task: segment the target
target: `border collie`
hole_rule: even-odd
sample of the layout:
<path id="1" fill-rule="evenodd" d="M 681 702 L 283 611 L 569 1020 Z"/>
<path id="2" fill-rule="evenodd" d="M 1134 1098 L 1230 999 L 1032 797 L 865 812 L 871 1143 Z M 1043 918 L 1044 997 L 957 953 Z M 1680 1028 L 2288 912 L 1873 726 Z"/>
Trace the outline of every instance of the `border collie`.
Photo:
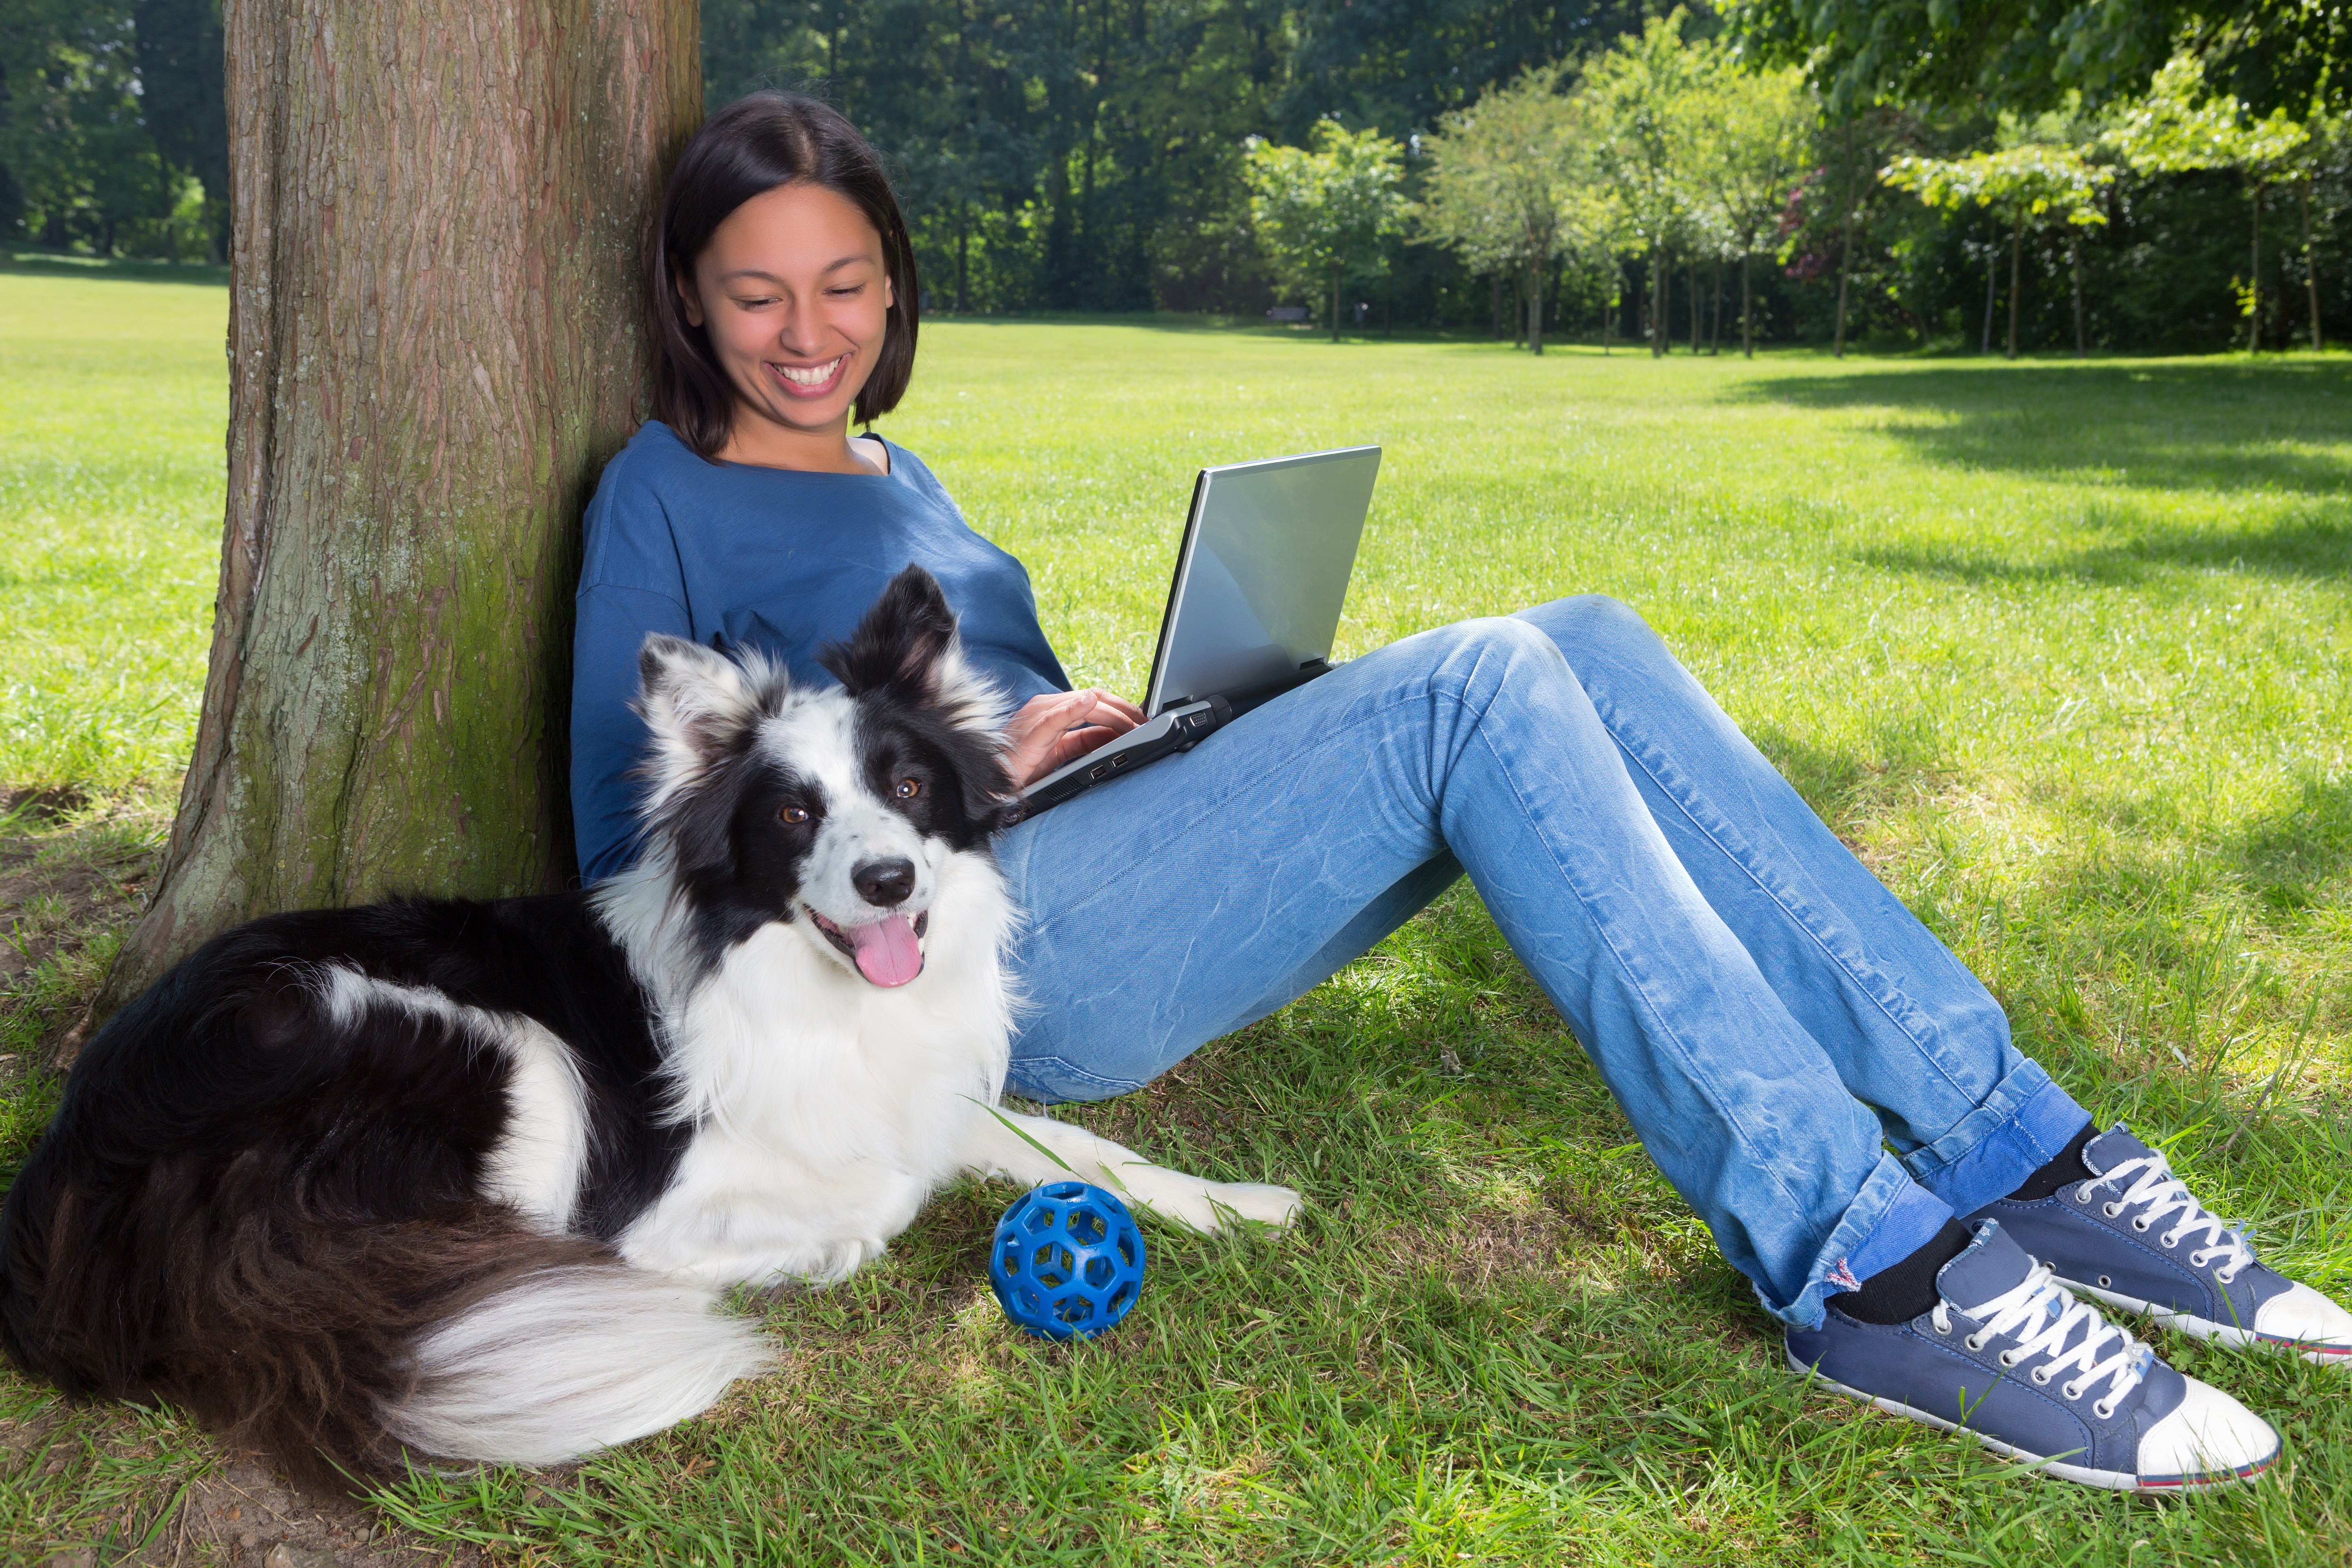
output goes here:
<path id="1" fill-rule="evenodd" d="M 752 1324 L 713 1310 L 727 1287 L 839 1280 L 883 1252 L 940 1184 L 969 1170 L 1038 1184 L 1075 1171 L 1200 1231 L 1234 1217 L 1285 1224 L 1299 1200 L 1283 1187 L 1216 1184 L 1160 1168 L 1073 1125 L 997 1110 L 1015 1002 L 1003 958 L 1016 919 L 987 843 L 1013 816 L 997 693 L 967 667 L 936 582 L 910 566 L 824 661 L 840 687 L 800 688 L 769 663 L 656 636 L 642 650 L 640 710 L 653 736 L 640 860 L 593 891 L 486 902 L 413 901 L 268 917 L 210 942 L 107 1024 L 72 1068 L 62 1105 L 0 1214 L 0 1342 L 18 1366 L 77 1396 L 171 1401 L 314 1483 L 391 1472 L 416 1454 L 540 1465 L 628 1440 L 698 1413 L 766 1359 Z"/>

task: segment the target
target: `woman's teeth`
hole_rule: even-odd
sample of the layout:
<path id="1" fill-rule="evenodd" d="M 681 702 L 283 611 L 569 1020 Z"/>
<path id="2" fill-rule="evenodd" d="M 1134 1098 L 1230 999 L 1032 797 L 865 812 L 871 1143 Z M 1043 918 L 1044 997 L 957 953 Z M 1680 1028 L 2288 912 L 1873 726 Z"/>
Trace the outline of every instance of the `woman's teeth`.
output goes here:
<path id="1" fill-rule="evenodd" d="M 782 378 L 798 385 L 808 387 L 823 385 L 834 376 L 842 365 L 844 355 L 822 365 L 804 369 L 792 366 L 778 365 L 774 367 Z"/>

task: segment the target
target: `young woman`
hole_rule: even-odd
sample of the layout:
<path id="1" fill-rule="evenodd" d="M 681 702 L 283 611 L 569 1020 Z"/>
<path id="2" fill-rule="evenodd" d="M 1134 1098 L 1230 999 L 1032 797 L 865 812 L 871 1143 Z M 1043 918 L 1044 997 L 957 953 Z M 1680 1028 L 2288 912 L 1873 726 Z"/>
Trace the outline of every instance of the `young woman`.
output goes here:
<path id="1" fill-rule="evenodd" d="M 2188 1332 L 2352 1363 L 2352 1313 L 2268 1268 L 2126 1129 L 2105 1132 L 2012 1042 L 1995 999 L 1828 831 L 1631 610 L 1588 596 L 1422 634 L 1349 662 L 1113 788 L 1089 793 L 1002 836 L 997 853 L 1031 926 L 1015 962 L 1037 1008 L 1015 1041 L 1009 1088 L 1044 1100 L 1101 1099 L 1139 1087 L 1206 1042 L 1268 1014 L 1337 972 L 1466 871 L 1509 942 L 1591 1053 L 1654 1159 L 1786 1329 L 1790 1364 L 1886 1409 L 1972 1430 L 1991 1446 L 2095 1486 L 2150 1489 L 2242 1479 L 2276 1458 L 2277 1435 L 2231 1398 L 2171 1371 L 2082 1298 L 2157 1311 Z M 764 650 L 805 679 L 824 679 L 814 659 L 909 561 L 930 570 L 960 613 L 966 653 L 1008 696 L 1012 773 L 1026 782 L 1139 721 L 1137 710 L 1106 692 L 1068 689 L 1019 563 L 971 531 L 936 478 L 903 447 L 850 429 L 890 410 L 908 385 L 917 339 L 915 260 L 877 158 L 841 117 L 813 100 L 768 93 L 717 114 L 682 156 L 665 200 L 653 268 L 659 414 L 607 468 L 589 514 L 577 632 L 572 786 L 583 876 L 597 880 L 628 863 L 641 726 L 626 706 L 648 632 Z"/>

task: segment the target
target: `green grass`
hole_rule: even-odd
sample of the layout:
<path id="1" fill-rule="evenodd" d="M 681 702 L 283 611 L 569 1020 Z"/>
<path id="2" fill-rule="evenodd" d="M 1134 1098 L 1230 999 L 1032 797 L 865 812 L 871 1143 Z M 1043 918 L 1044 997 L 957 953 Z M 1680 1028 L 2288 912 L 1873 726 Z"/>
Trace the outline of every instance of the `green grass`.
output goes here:
<path id="1" fill-rule="evenodd" d="M 226 400 L 226 289 L 209 282 L 160 283 L 109 275 L 84 279 L 60 264 L 0 274 L 0 781 L 22 785 L 68 784 L 110 790 L 170 775 L 184 766 L 200 695 L 222 527 Z"/>
<path id="2" fill-rule="evenodd" d="M 1342 650 L 1571 592 L 1608 591 L 1638 606 L 1831 821 L 2005 1000 L 2021 1042 L 2089 1106 L 2160 1138 L 2217 1207 L 2252 1217 L 2274 1258 L 2338 1297 L 2351 1294 L 2352 953 L 2352 362 L 1698 361 L 1152 328 L 933 321 L 910 400 L 884 427 L 931 462 L 978 526 L 1030 563 L 1046 626 L 1077 679 L 1139 689 L 1192 470 L 1202 463 L 1369 439 L 1388 449 Z M 1201 1240 L 1154 1228 L 1152 1280 L 1133 1319 L 1099 1344 L 1046 1348 L 1007 1328 L 982 1283 L 988 1226 L 1010 1193 L 975 1184 L 945 1195 L 880 1264 L 841 1289 L 756 1302 L 785 1359 L 706 1418 L 563 1473 L 417 1478 L 380 1500 L 414 1534 L 518 1562 L 2341 1563 L 2352 1524 L 2352 1403 L 2341 1376 L 2156 1338 L 2176 1363 L 2237 1394 L 2287 1433 L 2288 1459 L 2264 1485 L 2200 1500 L 2140 1502 L 2014 1477 L 1973 1447 L 1810 1393 L 1778 1369 L 1771 1327 L 1643 1156 L 1577 1047 L 1463 889 L 1331 984 L 1127 1100 L 1070 1112 L 1187 1170 L 1297 1184 L 1312 1205 L 1296 1235 Z M 184 496 L 185 532 L 217 510 L 218 381 L 211 420 L 121 464 L 106 488 L 11 479 L 0 562 L 24 558 L 26 518 L 75 541 L 83 592 L 25 597 L 7 635 L 101 660 L 118 549 L 166 532 L 121 521 L 147 496 Z M 52 1411 L 40 1390 L 5 1383 L 0 1421 L 39 1418 L 82 1445 L 0 1523 L 38 1543 L 141 1532 L 208 1450 L 168 1422 Z M 175 719 L 44 771 L 0 751 L 23 779 L 147 776 L 184 750 L 201 635 L 146 665 Z M 17 290 L 55 290 L 59 319 L 148 309 L 184 323 L 158 340 L 217 342 L 218 292 L 0 277 L 0 319 L 23 324 Z M 40 363 L 103 421 L 152 374 L 144 349 L 74 359 L 56 346 Z M 200 626 L 211 580 L 193 532 L 178 575 L 128 621 Z M 1 436 L 17 476 L 107 443 L 62 417 L 36 437 L 12 416 Z M 63 711 L 110 712 L 112 675 L 57 679 Z M 47 380 L 16 374 L 10 405 L 66 406 Z"/>

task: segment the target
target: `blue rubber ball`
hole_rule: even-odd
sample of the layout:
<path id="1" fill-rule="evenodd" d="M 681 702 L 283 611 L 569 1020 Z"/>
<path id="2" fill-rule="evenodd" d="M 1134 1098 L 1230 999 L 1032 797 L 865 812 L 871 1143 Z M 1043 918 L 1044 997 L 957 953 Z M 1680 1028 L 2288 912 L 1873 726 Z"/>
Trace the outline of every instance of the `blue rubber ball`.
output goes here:
<path id="1" fill-rule="evenodd" d="M 1006 1316 L 1031 1334 L 1055 1340 L 1094 1337 L 1119 1322 L 1139 1296 L 1146 1263 L 1144 1244 L 1139 1228 L 1122 1200 L 1102 1188 L 1074 1180 L 1049 1184 L 1028 1192 L 1008 1208 L 994 1230 L 989 1268 L 991 1285 Z"/>

